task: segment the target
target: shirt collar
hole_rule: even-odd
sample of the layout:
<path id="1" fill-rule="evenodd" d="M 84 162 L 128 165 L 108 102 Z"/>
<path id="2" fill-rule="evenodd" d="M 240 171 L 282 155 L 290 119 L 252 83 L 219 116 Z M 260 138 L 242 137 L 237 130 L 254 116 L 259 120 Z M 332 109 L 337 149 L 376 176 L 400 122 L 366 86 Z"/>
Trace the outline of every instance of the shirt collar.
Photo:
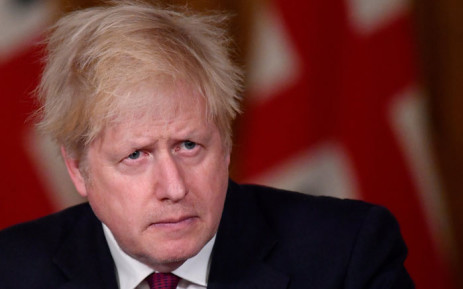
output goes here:
<path id="1" fill-rule="evenodd" d="M 126 254 L 119 246 L 112 233 L 108 227 L 103 223 L 103 229 L 111 254 L 115 263 L 120 289 L 133 289 L 139 284 L 150 274 L 154 272 L 152 268 Z M 208 278 L 210 258 L 215 239 L 215 235 L 201 250 L 198 254 L 187 260 L 178 268 L 171 273 L 173 273 L 183 279 L 196 284 L 206 287 Z"/>

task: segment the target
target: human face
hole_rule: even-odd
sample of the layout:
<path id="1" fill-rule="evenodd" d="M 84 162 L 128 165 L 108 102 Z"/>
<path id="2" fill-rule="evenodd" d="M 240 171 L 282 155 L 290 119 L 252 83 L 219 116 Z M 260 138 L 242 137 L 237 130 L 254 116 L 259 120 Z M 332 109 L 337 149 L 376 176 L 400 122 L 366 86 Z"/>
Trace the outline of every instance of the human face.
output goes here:
<path id="1" fill-rule="evenodd" d="M 152 94 L 153 103 L 148 103 L 145 110 L 137 115 L 125 114 L 118 123 L 108 127 L 96 140 L 89 145 L 86 160 L 88 178 L 80 172 L 77 162 L 65 156 L 67 166 L 78 191 L 87 198 L 98 218 L 109 227 L 120 247 L 131 256 L 159 271 L 171 271 L 196 254 L 216 233 L 222 213 L 228 182 L 229 151 L 224 147 L 221 135 L 215 124 L 207 120 L 203 100 L 185 89 L 181 88 L 174 92 L 165 91 L 155 94 L 147 88 L 137 93 Z"/>

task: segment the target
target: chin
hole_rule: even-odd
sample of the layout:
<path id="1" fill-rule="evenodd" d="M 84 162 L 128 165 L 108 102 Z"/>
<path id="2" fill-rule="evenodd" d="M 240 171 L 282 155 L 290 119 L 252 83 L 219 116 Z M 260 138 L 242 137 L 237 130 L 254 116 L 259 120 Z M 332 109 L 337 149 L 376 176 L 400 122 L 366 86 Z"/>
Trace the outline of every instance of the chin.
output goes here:
<path id="1" fill-rule="evenodd" d="M 176 268 L 166 270 L 169 271 L 174 270 L 182 264 L 188 259 L 198 254 L 201 249 L 206 243 L 202 244 L 198 243 L 194 244 L 189 244 L 173 242 L 168 246 L 164 246 L 153 248 L 151 251 L 137 259 L 146 264 L 154 268 L 159 271 L 167 271 L 164 269 L 162 270 L 157 267 L 174 267 Z"/>
<path id="2" fill-rule="evenodd" d="M 186 252 L 176 253 L 164 252 L 155 256 L 142 257 L 139 260 L 157 271 L 162 272 L 169 272 L 174 270 L 181 266 L 185 261 L 192 257 L 196 255 L 200 250 L 195 251 L 187 253 Z"/>

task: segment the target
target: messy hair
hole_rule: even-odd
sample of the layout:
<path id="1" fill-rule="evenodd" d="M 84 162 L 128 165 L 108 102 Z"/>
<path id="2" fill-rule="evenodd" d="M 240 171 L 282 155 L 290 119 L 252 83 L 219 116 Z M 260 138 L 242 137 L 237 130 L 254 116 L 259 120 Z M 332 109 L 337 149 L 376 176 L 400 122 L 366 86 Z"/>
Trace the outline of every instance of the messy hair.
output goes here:
<path id="1" fill-rule="evenodd" d="M 38 125 L 41 130 L 48 134 L 72 156 L 79 158 L 86 148 L 119 113 L 127 109 L 126 103 L 132 108 L 142 107 L 146 100 L 137 98 L 135 93 L 120 93 L 126 88 L 135 87 L 144 82 L 158 82 L 159 86 L 167 82 L 172 84 L 181 83 L 186 84 L 205 100 L 207 118 L 216 123 L 226 147 L 231 148 L 231 124 L 239 110 L 240 93 L 242 86 L 242 71 L 230 59 L 230 39 L 223 26 L 227 18 L 223 15 L 198 15 L 184 9 L 162 8 L 145 2 L 124 0 L 112 2 L 106 6 L 91 8 L 70 13 L 62 18 L 51 28 L 46 47 L 47 51 L 46 63 L 41 81 L 37 91 L 41 108 L 39 112 L 40 118 Z"/>

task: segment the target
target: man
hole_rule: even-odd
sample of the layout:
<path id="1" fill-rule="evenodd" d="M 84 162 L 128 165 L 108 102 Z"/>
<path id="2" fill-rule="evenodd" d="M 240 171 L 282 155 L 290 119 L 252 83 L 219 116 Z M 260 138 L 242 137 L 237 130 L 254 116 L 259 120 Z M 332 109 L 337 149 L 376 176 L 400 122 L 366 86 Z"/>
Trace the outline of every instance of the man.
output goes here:
<path id="1" fill-rule="evenodd" d="M 15 226 L 0 233 L 0 288 L 16 288 L 276 288 L 414 288 L 403 265 L 406 249 L 394 218 L 385 209 L 360 202 L 304 195 L 257 186 L 239 185 L 227 179 L 231 145 L 231 123 L 238 111 L 241 71 L 230 61 L 227 50 L 228 38 L 220 27 L 221 17 L 203 17 L 161 9 L 135 1 L 115 1 L 112 6 L 88 9 L 70 14 L 56 24 L 49 38 L 47 63 L 39 90 L 39 98 L 43 105 L 39 127 L 54 138 L 60 146 L 63 158 L 76 189 L 89 202 L 36 221 Z M 170 283 L 174 287 L 155 287 L 157 283 Z"/>

